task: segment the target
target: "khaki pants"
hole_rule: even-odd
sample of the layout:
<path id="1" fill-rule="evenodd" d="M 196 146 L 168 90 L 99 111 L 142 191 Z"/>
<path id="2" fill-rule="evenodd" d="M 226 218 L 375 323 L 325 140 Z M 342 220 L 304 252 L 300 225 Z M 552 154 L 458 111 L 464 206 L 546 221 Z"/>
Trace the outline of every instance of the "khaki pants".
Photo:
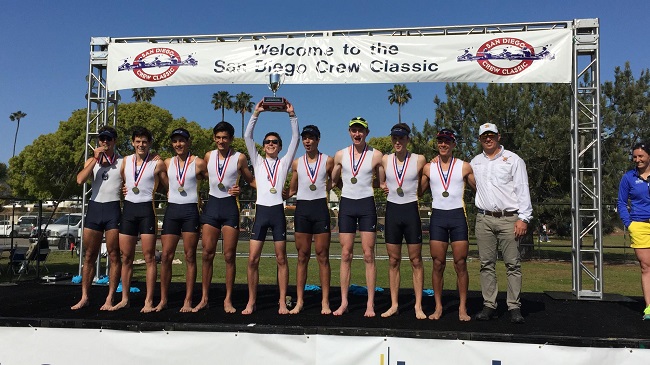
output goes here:
<path id="1" fill-rule="evenodd" d="M 508 310 L 520 308 L 520 295 L 522 283 L 522 278 L 519 248 L 519 244 L 514 235 L 514 224 L 518 220 L 518 216 L 496 218 L 488 215 L 478 214 L 476 220 L 475 232 L 481 265 L 480 270 L 480 281 L 485 307 L 496 309 L 497 305 L 496 301 L 498 292 L 497 277 L 495 269 L 498 251 L 500 247 L 506 268 L 507 280 L 507 304 Z"/>

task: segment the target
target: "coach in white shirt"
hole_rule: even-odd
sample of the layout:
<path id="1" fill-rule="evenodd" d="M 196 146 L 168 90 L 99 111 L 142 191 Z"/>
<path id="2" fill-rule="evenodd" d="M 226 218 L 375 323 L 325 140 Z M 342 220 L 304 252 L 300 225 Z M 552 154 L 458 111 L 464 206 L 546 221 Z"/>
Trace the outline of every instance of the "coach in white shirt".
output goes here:
<path id="1" fill-rule="evenodd" d="M 506 268 L 508 286 L 507 295 L 507 304 L 512 323 L 525 323 L 521 311 L 520 295 L 522 280 L 519 249 L 519 241 L 526 233 L 532 214 L 532 208 L 525 162 L 516 154 L 499 145 L 500 137 L 496 124 L 486 123 L 479 127 L 479 138 L 483 152 L 472 159 L 471 164 L 476 180 L 476 195 L 475 202 L 477 209 L 477 214 L 475 231 L 481 264 L 480 271 L 481 288 L 484 301 L 482 311 L 476 315 L 475 320 L 489 320 L 494 316 L 497 306 L 496 301 L 498 290 L 495 267 L 497 259 L 497 251 L 500 246 Z"/>

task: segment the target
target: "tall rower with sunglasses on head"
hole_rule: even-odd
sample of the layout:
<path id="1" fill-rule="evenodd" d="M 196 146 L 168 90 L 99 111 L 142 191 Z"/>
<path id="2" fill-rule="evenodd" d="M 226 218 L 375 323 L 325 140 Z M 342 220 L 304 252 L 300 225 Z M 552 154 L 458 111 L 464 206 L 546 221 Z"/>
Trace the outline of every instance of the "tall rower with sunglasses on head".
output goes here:
<path id="1" fill-rule="evenodd" d="M 286 253 L 286 223 L 282 194 L 285 181 L 295 155 L 299 141 L 299 132 L 298 121 L 292 104 L 286 100 L 286 111 L 290 118 L 292 137 L 286 154 L 282 158 L 278 157 L 282 149 L 282 141 L 279 134 L 275 132 L 267 132 L 263 140 L 264 156 L 258 155 L 253 138 L 254 128 L 260 114 L 266 110 L 263 106 L 262 101 L 258 102 L 247 126 L 244 136 L 246 145 L 255 174 L 257 194 L 255 220 L 251 234 L 247 273 L 249 296 L 248 302 L 241 314 L 252 314 L 255 310 L 259 277 L 259 261 L 267 232 L 270 227 L 273 235 L 278 271 L 279 301 L 279 314 L 289 314 L 285 299 L 287 291 L 289 274 Z"/>
<path id="2" fill-rule="evenodd" d="M 457 277 L 457 286 L 459 294 L 459 306 L 458 315 L 460 321 L 470 321 L 466 305 L 469 278 L 466 262 L 469 247 L 468 232 L 468 227 L 463 196 L 467 182 L 474 190 L 476 185 L 472 169 L 469 163 L 458 159 L 453 156 L 453 151 L 456 145 L 456 133 L 449 129 L 441 129 L 437 134 L 436 138 L 439 155 L 430 163 L 424 167 L 421 185 L 422 193 L 430 187 L 432 198 L 432 207 L 429 226 L 430 242 L 430 253 L 433 260 L 432 281 L 436 306 L 434 313 L 430 315 L 428 319 L 437 320 L 441 318 L 443 309 L 442 297 L 447 250 L 451 242 L 455 270 Z"/>
<path id="3" fill-rule="evenodd" d="M 118 236 L 121 217 L 120 196 L 123 180 L 119 170 L 123 159 L 115 149 L 117 133 L 113 127 L 105 126 L 98 130 L 98 146 L 94 149 L 93 156 L 86 161 L 84 167 L 77 175 L 77 184 L 84 184 L 88 179 L 92 179 L 91 194 L 84 222 L 83 241 L 85 250 L 81 284 L 82 296 L 78 303 L 71 307 L 72 310 L 80 309 L 89 305 L 89 291 L 95 275 L 96 262 L 102 243 L 102 238 L 105 234 L 107 253 L 110 263 L 108 296 L 99 310 L 109 310 L 113 305 L 113 297 L 119 281 L 121 266 Z"/>
<path id="4" fill-rule="evenodd" d="M 476 193 L 475 202 L 477 213 L 475 229 L 480 261 L 480 279 L 483 298 L 483 310 L 475 316 L 475 320 L 489 320 L 495 315 L 497 306 L 496 300 L 498 291 L 496 269 L 497 251 L 500 246 L 506 268 L 507 284 L 507 305 L 512 323 L 520 324 L 525 322 L 521 312 L 520 296 L 522 280 L 519 246 L 519 240 L 526 235 L 532 214 L 528 180 L 525 162 L 516 154 L 499 145 L 500 137 L 496 124 L 488 123 L 479 126 L 479 138 L 483 152 L 472 159 L 471 164 L 476 180 Z"/>
<path id="5" fill-rule="evenodd" d="M 650 320 L 650 145 L 645 143 L 638 143 L 632 147 L 632 157 L 635 167 L 623 175 L 619 187 L 617 206 L 619 215 L 630 235 L 631 246 L 634 250 L 640 264 L 642 289 L 645 302 L 645 308 L 643 314 L 643 320 Z"/>
<path id="6" fill-rule="evenodd" d="M 352 141 L 352 145 L 339 151 L 335 155 L 332 176 L 333 183 L 342 186 L 342 191 L 339 212 L 339 235 L 341 246 L 340 286 L 342 299 L 340 307 L 332 314 L 341 316 L 348 311 L 348 296 L 350 281 L 354 241 L 358 224 L 361 237 L 361 243 L 365 265 L 365 273 L 368 296 L 365 317 L 375 317 L 374 296 L 376 282 L 375 249 L 377 217 L 373 187 L 385 187 L 385 174 L 381 163 L 383 154 L 379 151 L 367 145 L 366 138 L 369 133 L 368 123 L 364 118 L 356 117 L 349 121 L 349 134 Z"/>

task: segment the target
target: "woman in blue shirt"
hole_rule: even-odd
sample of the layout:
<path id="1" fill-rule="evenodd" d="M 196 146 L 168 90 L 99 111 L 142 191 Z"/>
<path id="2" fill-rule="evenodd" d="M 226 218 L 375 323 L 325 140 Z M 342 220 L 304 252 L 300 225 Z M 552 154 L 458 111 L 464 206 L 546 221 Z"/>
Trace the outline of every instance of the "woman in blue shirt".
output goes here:
<path id="1" fill-rule="evenodd" d="M 638 143 L 632 147 L 632 153 L 635 169 L 628 171 L 622 178 L 620 183 L 617 206 L 619 215 L 630 234 L 631 246 L 635 251 L 637 258 L 640 263 L 642 287 L 646 307 L 644 311 L 643 320 L 650 320 L 650 179 L 650 146 L 646 143 Z"/>

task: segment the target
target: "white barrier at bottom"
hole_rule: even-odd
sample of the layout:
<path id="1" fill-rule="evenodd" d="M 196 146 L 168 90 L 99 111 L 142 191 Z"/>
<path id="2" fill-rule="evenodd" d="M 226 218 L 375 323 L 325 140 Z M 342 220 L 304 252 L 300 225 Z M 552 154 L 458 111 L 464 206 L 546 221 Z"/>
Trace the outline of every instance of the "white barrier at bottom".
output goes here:
<path id="1" fill-rule="evenodd" d="M 298 364 L 411 365 L 434 364 L 508 365 L 525 363 L 529 365 L 572 364 L 605 365 L 650 364 L 650 350 L 642 349 L 569 347 L 559 346 L 477 341 L 448 340 L 319 335 L 288 335 L 222 332 L 198 332 L 184 331 L 136 332 L 111 330 L 5 327 L 0 329 L 0 365 L 84 364 L 109 365 L 119 364 L 124 365 L 153 363 L 157 365 L 178 364 L 196 365 L 209 364 L 252 364 L 277 365 Z"/>

